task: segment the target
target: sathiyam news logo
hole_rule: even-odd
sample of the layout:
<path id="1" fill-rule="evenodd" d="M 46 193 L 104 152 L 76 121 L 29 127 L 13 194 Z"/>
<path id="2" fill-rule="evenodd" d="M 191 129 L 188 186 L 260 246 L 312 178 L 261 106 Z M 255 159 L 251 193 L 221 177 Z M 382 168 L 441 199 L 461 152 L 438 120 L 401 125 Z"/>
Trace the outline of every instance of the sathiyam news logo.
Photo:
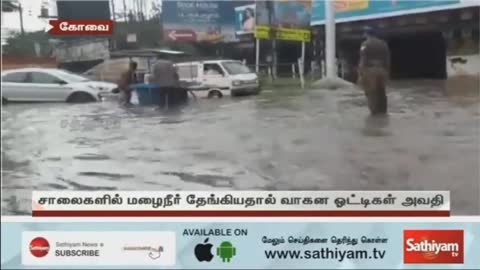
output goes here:
<path id="1" fill-rule="evenodd" d="M 29 250 L 31 254 L 35 257 L 39 258 L 44 257 L 49 253 L 50 247 L 48 240 L 42 237 L 37 237 L 33 239 L 32 239 L 29 244 Z"/>
<path id="2" fill-rule="evenodd" d="M 403 248 L 404 264 L 464 264 L 464 234 L 463 230 L 404 230 L 403 235 Z"/>

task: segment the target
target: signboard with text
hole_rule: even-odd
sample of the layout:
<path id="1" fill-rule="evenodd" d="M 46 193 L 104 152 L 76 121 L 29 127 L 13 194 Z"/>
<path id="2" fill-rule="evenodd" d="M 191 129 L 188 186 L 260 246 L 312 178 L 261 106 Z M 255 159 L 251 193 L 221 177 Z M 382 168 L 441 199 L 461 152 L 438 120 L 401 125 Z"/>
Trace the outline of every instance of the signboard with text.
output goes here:
<path id="1" fill-rule="evenodd" d="M 240 30 L 237 28 L 236 7 L 246 6 L 249 3 L 245 1 L 212 1 L 193 0 L 189 1 L 163 1 L 162 14 L 165 39 L 178 42 L 208 42 L 213 43 L 238 41 L 236 33 Z M 245 26 L 254 27 L 254 21 L 248 20 L 242 17 Z M 249 8 L 249 16 L 253 12 Z"/>
<path id="2" fill-rule="evenodd" d="M 285 0 L 281 1 L 257 1 L 256 10 L 257 11 L 256 18 L 257 24 L 255 30 L 255 37 L 261 39 L 269 39 L 273 38 L 281 40 L 285 40 L 309 42 L 310 40 L 310 22 L 312 3 L 310 0 Z"/>
<path id="3" fill-rule="evenodd" d="M 335 17 L 337 21 L 350 21 L 361 20 L 385 17 L 402 15 L 415 13 L 426 12 L 441 9 L 445 9 L 457 7 L 463 3 L 468 1 L 460 0 L 414 0 L 416 1 L 408 0 L 335 0 L 335 5 L 336 13 Z M 316 25 L 323 24 L 325 19 L 325 0 L 318 0 L 313 1 L 311 25 Z M 469 1 L 472 5 L 474 1 Z"/>
<path id="4" fill-rule="evenodd" d="M 310 30 L 296 29 L 281 28 L 277 28 L 275 31 L 275 39 L 282 40 L 298 41 L 309 42 L 311 38 L 311 34 Z M 271 35 L 270 33 L 272 29 L 267 26 L 257 26 L 255 30 L 255 37 L 261 39 L 270 39 Z"/>

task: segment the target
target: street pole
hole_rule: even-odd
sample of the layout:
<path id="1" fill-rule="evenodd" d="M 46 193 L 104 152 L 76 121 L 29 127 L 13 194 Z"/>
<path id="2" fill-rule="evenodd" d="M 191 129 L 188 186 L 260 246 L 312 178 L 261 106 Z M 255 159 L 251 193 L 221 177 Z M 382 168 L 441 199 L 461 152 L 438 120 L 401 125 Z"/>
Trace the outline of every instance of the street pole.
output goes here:
<path id="1" fill-rule="evenodd" d="M 256 66 L 255 70 L 256 68 L 256 72 L 258 75 L 259 71 L 259 67 L 260 53 L 260 39 L 257 38 L 256 41 Z"/>
<path id="2" fill-rule="evenodd" d="M 112 10 L 112 18 L 114 22 L 116 21 L 115 8 L 115 0 L 111 0 Z"/>
<path id="3" fill-rule="evenodd" d="M 125 22 L 128 22 L 128 16 L 127 11 L 126 0 L 123 0 L 123 4 L 124 14 Z M 114 1 L 116 0 L 112 0 Z"/>
<path id="4" fill-rule="evenodd" d="M 23 8 L 20 2 L 18 7 L 19 9 L 20 24 L 21 30 L 21 34 L 24 35 L 25 33 L 24 29 L 23 14 Z"/>
<path id="5" fill-rule="evenodd" d="M 336 51 L 335 44 L 336 46 L 335 27 L 335 12 L 334 1 L 325 1 L 325 38 L 326 72 L 326 78 L 337 78 L 336 70 L 335 57 Z"/>
<path id="6" fill-rule="evenodd" d="M 138 0 L 140 12 L 141 14 L 141 20 L 144 21 L 145 19 L 145 15 L 143 3 L 143 0 Z"/>
<path id="7" fill-rule="evenodd" d="M 301 69 L 302 67 L 302 72 L 304 72 L 305 64 L 305 55 L 306 45 L 305 41 L 302 41 L 301 54 L 302 65 Z"/>
<path id="8" fill-rule="evenodd" d="M 276 34 L 276 30 L 275 26 L 271 25 L 273 24 L 274 12 L 274 1 L 271 0 L 266 3 L 267 5 L 269 17 L 270 37 L 272 40 L 272 48 L 271 52 L 272 58 L 272 76 L 275 80 L 277 77 L 277 51 Z"/>
<path id="9" fill-rule="evenodd" d="M 134 16 L 133 17 L 135 22 L 137 19 L 138 14 L 136 4 L 136 0 L 132 0 L 132 8 L 133 12 L 132 10 Z"/>
<path id="10" fill-rule="evenodd" d="M 148 20 L 149 16 L 148 15 L 149 12 L 147 10 L 147 4 L 145 0 L 142 0 L 144 15 L 144 19 L 147 20 Z"/>

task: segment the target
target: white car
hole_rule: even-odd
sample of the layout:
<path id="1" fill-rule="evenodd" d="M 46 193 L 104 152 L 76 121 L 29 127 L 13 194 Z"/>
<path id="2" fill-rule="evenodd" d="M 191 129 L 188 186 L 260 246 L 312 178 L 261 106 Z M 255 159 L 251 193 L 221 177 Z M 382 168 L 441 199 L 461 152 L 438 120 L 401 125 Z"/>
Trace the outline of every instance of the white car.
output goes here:
<path id="1" fill-rule="evenodd" d="M 195 86 L 191 88 L 197 96 L 204 97 L 221 97 L 225 95 L 235 95 L 258 94 L 260 91 L 258 76 L 240 61 L 232 60 L 210 60 L 206 61 L 175 63 L 180 80 Z"/>
<path id="2" fill-rule="evenodd" d="M 24 68 L 5 71 L 1 73 L 2 81 L 2 102 L 8 102 L 12 101 L 21 102 L 68 102 L 77 103 L 92 102 L 101 100 L 103 95 L 107 95 L 118 86 L 112 83 L 93 81 L 85 77 L 60 69 L 34 68 Z"/>

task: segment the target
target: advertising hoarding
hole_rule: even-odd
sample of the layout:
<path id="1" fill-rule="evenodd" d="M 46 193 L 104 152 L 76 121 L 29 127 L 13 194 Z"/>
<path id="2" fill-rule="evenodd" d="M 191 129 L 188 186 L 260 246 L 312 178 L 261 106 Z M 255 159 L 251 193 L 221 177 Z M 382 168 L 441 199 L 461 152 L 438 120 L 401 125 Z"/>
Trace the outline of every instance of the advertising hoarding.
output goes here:
<path id="1" fill-rule="evenodd" d="M 280 1 L 257 1 L 257 25 L 255 31 L 255 37 L 261 39 L 267 39 L 271 38 L 271 31 L 273 27 L 275 30 L 275 38 L 281 40 L 310 41 L 310 30 L 309 30 L 312 5 L 312 1 L 298 0 L 282 0 Z"/>
<path id="2" fill-rule="evenodd" d="M 83 20 L 106 19 L 111 19 L 110 4 L 109 0 L 93 0 L 86 2 L 87 1 L 63 0 L 56 0 L 57 13 L 58 19 Z"/>
<path id="3" fill-rule="evenodd" d="M 246 1 L 207 1 L 195 0 L 191 1 L 163 1 L 162 12 L 165 38 L 172 41 L 187 42 L 209 42 L 213 43 L 226 42 L 233 42 L 237 41 L 236 32 L 241 32 L 237 15 L 237 7 L 246 5 Z"/>
<path id="4" fill-rule="evenodd" d="M 254 32 L 255 28 L 255 11 L 256 7 L 254 3 L 249 5 L 239 6 L 235 8 L 235 31 L 237 35 L 250 34 Z"/>
<path id="5" fill-rule="evenodd" d="M 406 0 L 335 0 L 336 16 L 336 21 L 351 21 L 378 18 L 408 14 L 425 12 L 443 9 L 454 8 L 462 5 L 465 2 L 461 0 L 420 0 L 416 1 Z M 323 0 L 313 1 L 311 25 L 316 25 L 323 24 L 325 19 L 325 1 Z"/>

